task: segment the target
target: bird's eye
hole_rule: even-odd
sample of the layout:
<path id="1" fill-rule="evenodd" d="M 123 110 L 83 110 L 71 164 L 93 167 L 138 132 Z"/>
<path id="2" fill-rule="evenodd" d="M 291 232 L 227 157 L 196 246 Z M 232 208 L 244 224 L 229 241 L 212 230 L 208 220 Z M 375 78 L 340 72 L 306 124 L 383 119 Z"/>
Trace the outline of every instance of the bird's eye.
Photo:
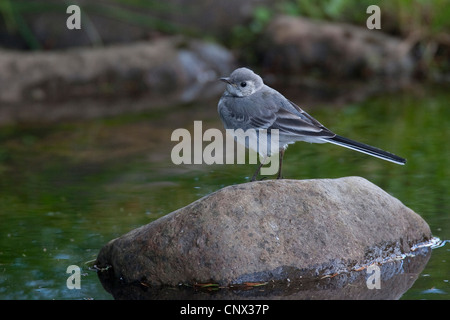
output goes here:
<path id="1" fill-rule="evenodd" d="M 241 82 L 240 85 L 242 87 L 246 87 L 247 83 L 245 82 Z"/>

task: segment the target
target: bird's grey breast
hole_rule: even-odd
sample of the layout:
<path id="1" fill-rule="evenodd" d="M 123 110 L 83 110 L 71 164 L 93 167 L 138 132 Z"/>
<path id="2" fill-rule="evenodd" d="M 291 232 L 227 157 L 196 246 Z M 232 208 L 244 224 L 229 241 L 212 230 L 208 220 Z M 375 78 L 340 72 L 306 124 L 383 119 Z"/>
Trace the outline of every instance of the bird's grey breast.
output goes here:
<path id="1" fill-rule="evenodd" d="M 251 129 L 267 129 L 272 124 L 275 119 L 275 113 L 280 108 L 276 104 L 272 103 L 270 94 L 264 90 L 258 90 L 257 92 L 245 97 L 235 97 L 227 95 L 223 95 L 219 102 L 218 109 L 221 118 L 226 128 L 230 128 L 235 129 L 240 128 L 244 130 Z"/>

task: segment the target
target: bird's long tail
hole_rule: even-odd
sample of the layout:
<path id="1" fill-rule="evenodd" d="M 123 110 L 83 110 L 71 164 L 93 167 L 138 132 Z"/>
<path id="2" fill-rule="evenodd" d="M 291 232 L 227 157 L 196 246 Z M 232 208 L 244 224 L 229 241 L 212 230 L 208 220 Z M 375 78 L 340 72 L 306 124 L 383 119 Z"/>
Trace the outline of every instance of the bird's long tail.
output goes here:
<path id="1" fill-rule="evenodd" d="M 398 156 L 388 152 L 369 145 L 364 144 L 341 136 L 337 135 L 332 138 L 324 138 L 321 140 L 331 143 L 351 149 L 357 151 L 388 161 L 398 164 L 403 165 L 406 163 L 406 159 L 402 158 Z"/>

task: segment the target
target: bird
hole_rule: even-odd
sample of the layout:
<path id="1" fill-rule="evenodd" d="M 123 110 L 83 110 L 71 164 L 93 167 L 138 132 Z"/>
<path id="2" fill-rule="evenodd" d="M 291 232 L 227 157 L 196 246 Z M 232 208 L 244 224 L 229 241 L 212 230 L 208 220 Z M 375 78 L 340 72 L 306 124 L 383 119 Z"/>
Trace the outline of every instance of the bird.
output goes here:
<path id="1" fill-rule="evenodd" d="M 241 67 L 233 71 L 230 76 L 218 79 L 226 83 L 226 88 L 218 103 L 218 112 L 225 129 L 241 129 L 245 131 L 249 129 L 260 130 L 266 130 L 270 134 L 274 128 L 278 130 L 279 141 L 278 146 L 279 150 L 270 150 L 263 153 L 257 145 L 261 143 L 256 135 L 256 145 L 246 144 L 246 148 L 251 147 L 256 150 L 264 157 L 275 151 L 279 151 L 279 165 L 277 179 L 282 179 L 282 165 L 285 151 L 289 145 L 298 141 L 303 141 L 313 143 L 329 143 L 367 154 L 396 164 L 402 165 L 406 164 L 406 159 L 391 153 L 363 143 L 338 135 L 327 128 L 301 108 L 274 89 L 264 84 L 263 79 L 249 68 Z M 261 161 L 250 181 L 255 181 L 265 161 Z"/>

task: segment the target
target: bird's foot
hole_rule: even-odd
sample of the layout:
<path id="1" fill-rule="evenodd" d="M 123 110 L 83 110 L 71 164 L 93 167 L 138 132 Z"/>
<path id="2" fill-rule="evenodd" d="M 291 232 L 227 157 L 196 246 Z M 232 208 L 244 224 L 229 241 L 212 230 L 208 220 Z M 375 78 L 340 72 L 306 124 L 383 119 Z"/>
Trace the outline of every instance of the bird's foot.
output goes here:
<path id="1" fill-rule="evenodd" d="M 261 179 L 257 179 L 257 177 L 255 176 L 250 180 L 251 182 L 258 181 L 262 181 L 266 179 L 268 178 L 266 177 L 262 177 Z"/>

